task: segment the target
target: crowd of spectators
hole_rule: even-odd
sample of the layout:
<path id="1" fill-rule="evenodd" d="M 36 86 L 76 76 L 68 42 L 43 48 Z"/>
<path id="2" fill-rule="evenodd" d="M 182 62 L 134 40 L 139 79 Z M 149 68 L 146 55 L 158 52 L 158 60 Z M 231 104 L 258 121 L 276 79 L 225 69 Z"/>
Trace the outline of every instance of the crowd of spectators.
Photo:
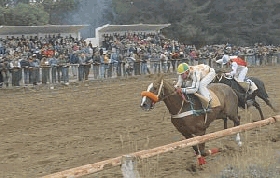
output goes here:
<path id="1" fill-rule="evenodd" d="M 144 75 L 149 73 L 168 72 L 175 72 L 176 66 L 181 62 L 187 62 L 191 65 L 202 63 L 213 65 L 211 62 L 221 58 L 225 48 L 230 49 L 230 55 L 235 55 L 242 54 L 248 56 L 248 60 L 255 61 L 259 61 L 261 65 L 265 65 L 272 55 L 279 55 L 279 46 L 267 46 L 260 43 L 249 47 L 234 46 L 230 44 L 216 45 L 208 45 L 198 48 L 193 45 L 183 44 L 165 37 L 161 34 L 157 33 L 140 33 L 129 33 L 121 34 L 115 33 L 103 35 L 102 47 L 93 47 L 91 42 L 87 43 L 82 39 L 76 39 L 72 37 L 61 37 L 60 34 L 54 35 L 48 35 L 39 38 L 35 36 L 16 38 L 12 36 L 8 36 L 4 39 L 0 39 L 0 87 L 17 86 L 30 84 L 35 85 L 39 83 L 46 84 L 52 84 L 61 83 L 68 85 L 71 78 L 81 81 L 88 80 L 91 72 L 94 79 L 99 79 L 130 75 Z"/>

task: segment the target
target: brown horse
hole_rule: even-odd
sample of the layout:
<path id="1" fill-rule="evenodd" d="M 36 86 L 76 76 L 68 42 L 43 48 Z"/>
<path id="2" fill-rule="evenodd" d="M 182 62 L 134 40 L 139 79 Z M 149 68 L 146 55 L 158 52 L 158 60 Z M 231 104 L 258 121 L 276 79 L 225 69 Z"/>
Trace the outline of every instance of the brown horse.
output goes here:
<path id="1" fill-rule="evenodd" d="M 147 90 L 141 93 L 142 97 L 140 106 L 143 110 L 148 111 L 154 108 L 155 103 L 162 101 L 164 102 L 171 115 L 171 121 L 178 131 L 187 139 L 196 136 L 200 136 L 205 135 L 207 129 L 212 122 L 216 119 L 223 119 L 228 118 L 234 122 L 234 127 L 240 124 L 238 113 L 238 98 L 234 91 L 228 86 L 220 83 L 210 84 L 208 88 L 216 95 L 221 104 L 216 107 L 211 108 L 210 112 L 204 109 L 199 98 L 195 94 L 184 95 L 180 95 L 176 93 L 173 84 L 164 79 L 162 75 L 157 77 L 154 82 L 149 85 Z M 205 150 L 205 142 L 198 145 L 193 147 L 198 158 L 199 164 L 204 164 L 205 162 L 203 157 L 212 153 Z M 241 145 L 240 137 L 238 133 L 236 139 L 239 145 Z"/>

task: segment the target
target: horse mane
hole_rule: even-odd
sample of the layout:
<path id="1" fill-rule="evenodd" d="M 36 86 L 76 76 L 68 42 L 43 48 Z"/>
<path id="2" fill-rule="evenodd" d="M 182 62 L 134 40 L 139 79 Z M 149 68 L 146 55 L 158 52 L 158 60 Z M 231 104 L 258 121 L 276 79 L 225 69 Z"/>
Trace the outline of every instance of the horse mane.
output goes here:
<path id="1" fill-rule="evenodd" d="M 186 105 L 184 105 L 184 110 L 191 110 L 192 108 L 192 107 L 196 109 L 201 109 L 202 107 L 202 105 L 199 98 L 194 94 L 188 94 L 184 96 L 186 97 L 186 99 L 190 101 L 190 103 Z M 164 85 L 165 90 L 166 88 L 167 93 L 171 93 L 175 92 L 175 89 L 173 83 L 169 81 L 164 79 L 164 75 L 162 74 L 158 74 L 155 81 L 159 86 L 161 82 L 163 79 Z M 179 95 L 176 95 L 179 97 L 170 97 L 166 98 L 168 102 L 173 104 L 174 105 L 179 105 L 183 104 L 181 102 L 183 98 Z"/>
<path id="2" fill-rule="evenodd" d="M 171 82 L 167 81 L 169 80 L 164 79 L 164 75 L 162 74 L 158 74 L 156 77 L 155 82 L 158 84 L 160 84 L 163 79 L 164 85 L 165 83 L 165 88 L 169 91 L 174 91 L 174 87 Z"/>

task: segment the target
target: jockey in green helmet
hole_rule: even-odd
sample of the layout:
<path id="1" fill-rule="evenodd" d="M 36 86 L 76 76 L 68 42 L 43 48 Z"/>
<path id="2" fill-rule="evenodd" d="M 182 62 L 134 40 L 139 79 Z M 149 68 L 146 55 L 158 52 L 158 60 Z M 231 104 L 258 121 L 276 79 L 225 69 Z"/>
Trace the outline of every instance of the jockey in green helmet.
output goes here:
<path id="1" fill-rule="evenodd" d="M 214 79 L 215 75 L 215 70 L 209 66 L 204 64 L 200 64 L 195 66 L 190 66 L 186 63 L 182 63 L 178 66 L 177 71 L 178 75 L 178 81 L 175 86 L 175 87 L 178 93 L 193 94 L 197 92 L 202 95 L 210 102 L 211 98 L 209 90 L 207 88 L 208 84 Z M 186 86 L 183 85 L 183 83 L 186 83 Z"/>

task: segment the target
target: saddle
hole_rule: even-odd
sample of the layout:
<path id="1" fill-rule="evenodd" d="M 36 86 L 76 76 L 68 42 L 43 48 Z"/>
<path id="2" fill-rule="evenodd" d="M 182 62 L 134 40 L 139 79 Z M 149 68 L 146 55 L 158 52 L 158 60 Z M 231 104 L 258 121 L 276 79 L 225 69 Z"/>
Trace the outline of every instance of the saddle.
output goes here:
<path id="1" fill-rule="evenodd" d="M 248 93 L 251 94 L 256 90 L 258 89 L 258 88 L 254 82 L 249 79 L 245 79 L 247 80 L 244 82 L 238 82 L 238 84 L 242 87 L 243 87 L 246 92 L 250 92 Z"/>
<path id="2" fill-rule="evenodd" d="M 250 83 L 244 82 L 238 82 L 238 83 L 246 92 L 249 91 L 250 87 Z"/>
<path id="3" fill-rule="evenodd" d="M 212 108 L 220 106 L 221 104 L 216 94 L 209 89 L 208 89 L 210 93 L 211 98 L 210 103 L 209 103 L 208 99 L 203 96 L 203 95 L 196 93 L 195 94 L 200 100 L 202 104 L 203 108 L 210 108 L 208 107 Z"/>

